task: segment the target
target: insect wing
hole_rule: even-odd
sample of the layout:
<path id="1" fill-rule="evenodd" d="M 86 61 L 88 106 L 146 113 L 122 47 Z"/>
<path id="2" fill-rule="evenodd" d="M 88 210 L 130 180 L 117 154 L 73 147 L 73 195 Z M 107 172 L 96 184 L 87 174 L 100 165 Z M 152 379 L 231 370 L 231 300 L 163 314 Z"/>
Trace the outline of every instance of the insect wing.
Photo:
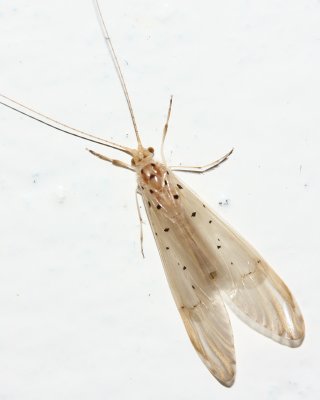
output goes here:
<path id="1" fill-rule="evenodd" d="M 171 183 L 179 188 L 179 195 L 180 207 L 183 211 L 197 246 L 193 251 L 199 251 L 205 255 L 206 262 L 201 262 L 197 267 L 201 269 L 204 277 L 213 278 L 215 285 L 211 287 L 214 294 L 217 287 L 234 312 L 246 323 L 255 330 L 282 344 L 292 347 L 298 347 L 304 339 L 304 323 L 302 315 L 298 306 L 287 286 L 255 249 L 211 210 L 170 171 Z"/>
<path id="2" fill-rule="evenodd" d="M 154 201 L 154 197 L 149 194 L 148 190 L 143 190 L 142 195 L 147 213 L 164 267 L 167 279 L 177 306 L 191 341 L 198 354 L 211 373 L 225 386 L 232 386 L 235 376 L 235 357 L 232 331 L 228 314 L 221 296 L 213 280 L 209 280 L 200 264 L 205 261 L 205 256 L 200 249 L 201 245 L 190 228 L 190 224 L 177 202 L 171 195 L 172 203 L 168 202 L 166 206 L 169 210 L 163 207 L 159 209 Z M 171 194 L 177 190 L 177 185 L 173 190 L 169 190 L 176 182 L 171 183 L 171 179 L 168 178 L 168 189 Z M 177 216 L 172 218 L 171 210 L 177 210 Z"/>

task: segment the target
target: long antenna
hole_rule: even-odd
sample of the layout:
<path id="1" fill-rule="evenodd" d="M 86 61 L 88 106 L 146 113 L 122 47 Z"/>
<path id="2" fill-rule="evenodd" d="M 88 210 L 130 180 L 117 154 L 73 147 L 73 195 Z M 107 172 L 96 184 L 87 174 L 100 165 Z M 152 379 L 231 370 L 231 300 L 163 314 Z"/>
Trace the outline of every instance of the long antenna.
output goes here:
<path id="1" fill-rule="evenodd" d="M 14 100 L 0 93 L 0 104 L 5 106 L 26 116 L 53 128 L 57 130 L 79 138 L 86 140 L 119 150 L 128 154 L 132 155 L 132 149 L 126 147 L 104 139 L 98 137 L 80 130 L 71 127 L 45 115 Z"/>
<path id="2" fill-rule="evenodd" d="M 104 38 L 109 50 L 111 57 L 119 79 L 121 84 L 122 88 L 129 110 L 136 137 L 138 143 L 138 147 L 142 147 L 142 145 L 137 126 L 132 106 L 129 95 L 123 75 L 113 46 L 102 15 L 98 0 L 94 0 L 94 5 L 97 13 L 98 21 L 102 31 Z"/>

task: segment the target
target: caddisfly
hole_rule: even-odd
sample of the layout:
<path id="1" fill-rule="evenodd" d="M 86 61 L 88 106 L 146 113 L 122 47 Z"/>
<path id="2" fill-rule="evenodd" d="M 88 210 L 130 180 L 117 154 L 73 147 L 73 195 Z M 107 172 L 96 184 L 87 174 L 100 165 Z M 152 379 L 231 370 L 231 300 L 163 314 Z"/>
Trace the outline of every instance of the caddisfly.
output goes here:
<path id="1" fill-rule="evenodd" d="M 94 155 L 116 166 L 128 169 L 137 174 L 137 194 L 142 197 L 147 214 L 175 302 L 193 346 L 213 376 L 225 386 L 231 386 L 235 378 L 235 355 L 232 330 L 224 302 L 245 322 L 257 331 L 282 344 L 292 347 L 300 346 L 304 338 L 304 321 L 298 305 L 287 287 L 255 249 L 224 222 L 185 185 L 173 172 L 177 170 L 188 172 L 203 172 L 213 169 L 226 160 L 233 150 L 220 159 L 202 167 L 169 167 L 164 160 L 163 144 L 167 133 L 172 103 L 171 97 L 166 122 L 164 128 L 161 152 L 162 162 L 154 160 L 154 149 L 142 145 L 126 85 L 97 1 L 95 1 L 98 18 L 127 102 L 137 141 L 137 148 L 133 149 L 102 139 L 62 124 L 1 94 L 1 104 L 63 132 L 96 143 L 119 150 L 131 156 L 131 165 L 88 150 Z"/>

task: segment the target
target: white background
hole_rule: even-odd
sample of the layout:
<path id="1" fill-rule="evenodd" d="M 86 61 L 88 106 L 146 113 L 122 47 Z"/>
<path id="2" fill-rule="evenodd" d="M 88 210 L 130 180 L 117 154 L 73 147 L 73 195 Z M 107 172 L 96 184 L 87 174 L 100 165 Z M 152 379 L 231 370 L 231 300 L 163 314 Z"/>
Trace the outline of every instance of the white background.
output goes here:
<path id="1" fill-rule="evenodd" d="M 85 151 L 86 143 L 59 133 L 0 106 L 0 400 L 103 399 L 181 399 L 185 400 L 230 399 L 319 399 L 319 347 L 319 242 L 320 18 L 320 2 L 291 0 L 185 1 L 102 1 L 101 5 L 127 81 L 144 145 L 158 147 L 170 95 L 174 95 L 173 113 L 166 148 L 168 159 L 174 163 L 201 165 L 219 157 L 234 146 L 235 154 L 219 169 L 203 176 L 185 175 L 181 177 L 260 250 L 290 287 L 304 312 L 307 334 L 304 344 L 298 350 L 283 347 L 259 335 L 232 317 L 238 368 L 236 384 L 230 390 L 220 386 L 206 370 L 190 344 L 166 283 L 159 257 L 148 226 L 144 226 L 146 259 L 142 259 L 139 247 L 139 226 L 134 198 L 135 176 L 128 171 L 115 168 L 93 157 Z M 135 147 L 129 115 L 90 0 L 70 1 L 13 0 L 0 2 L 0 92 L 74 127 Z M 96 149 L 114 157 L 115 152 L 92 145 Z M 229 205 L 218 205 L 228 199 Z"/>

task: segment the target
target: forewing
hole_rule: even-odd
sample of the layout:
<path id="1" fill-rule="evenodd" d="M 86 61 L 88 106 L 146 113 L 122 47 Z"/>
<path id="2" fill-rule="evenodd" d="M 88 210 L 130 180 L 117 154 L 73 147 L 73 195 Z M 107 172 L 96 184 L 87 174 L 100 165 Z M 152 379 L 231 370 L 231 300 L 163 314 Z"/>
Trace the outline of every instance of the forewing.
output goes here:
<path id="1" fill-rule="evenodd" d="M 212 290 L 216 292 L 216 287 L 226 296 L 233 311 L 245 322 L 254 329 L 280 343 L 293 347 L 297 347 L 302 343 L 304 336 L 304 321 L 298 305 L 286 285 L 254 248 L 213 212 L 175 176 L 170 171 L 171 184 L 179 188 L 179 196 L 180 206 L 192 226 L 192 230 L 197 237 L 198 242 L 207 250 L 207 258 L 211 261 L 207 263 L 200 263 L 204 275 L 213 275 L 216 286 Z"/>
<path id="2" fill-rule="evenodd" d="M 200 265 L 203 260 L 201 254 L 206 251 L 198 241 L 196 236 L 189 236 L 187 228 L 188 223 L 181 214 L 177 220 L 168 217 L 169 210 L 156 208 L 152 197 L 144 192 L 143 197 L 147 213 L 154 235 L 170 287 L 175 301 L 191 341 L 198 354 L 211 373 L 225 386 L 230 386 L 234 383 L 235 371 L 235 359 L 232 330 L 227 312 L 219 291 L 210 277 L 203 274 L 203 269 Z"/>

